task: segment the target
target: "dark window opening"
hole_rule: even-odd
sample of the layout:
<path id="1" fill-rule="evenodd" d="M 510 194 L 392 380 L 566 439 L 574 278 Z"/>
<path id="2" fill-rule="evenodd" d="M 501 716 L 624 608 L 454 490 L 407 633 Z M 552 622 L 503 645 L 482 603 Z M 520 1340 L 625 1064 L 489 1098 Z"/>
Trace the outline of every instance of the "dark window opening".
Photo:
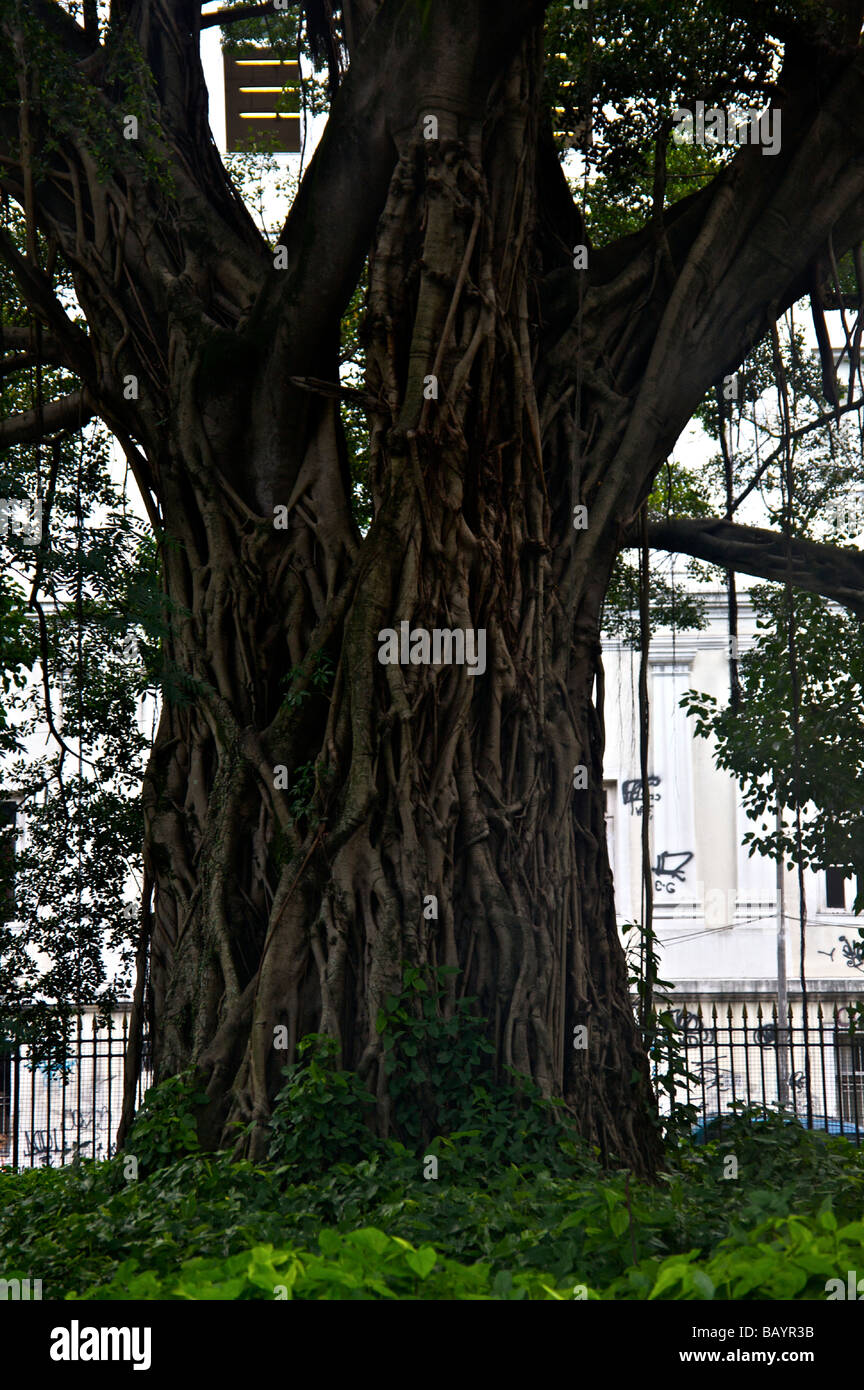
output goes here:
<path id="1" fill-rule="evenodd" d="M 825 908 L 839 908 L 844 913 L 846 909 L 846 872 L 842 869 L 825 869 Z"/>
<path id="2" fill-rule="evenodd" d="M 826 908 L 845 910 L 846 906 L 846 875 L 843 869 L 829 867 L 826 871 Z"/>
<path id="3" fill-rule="evenodd" d="M 15 914 L 15 842 L 17 837 L 16 824 L 17 805 L 15 801 L 0 799 L 0 922 L 11 920 Z"/>
<path id="4" fill-rule="evenodd" d="M 838 1108 L 842 1119 L 864 1127 L 864 1042 L 853 1040 L 848 1045 L 838 1046 L 837 1088 L 838 1092 Z"/>

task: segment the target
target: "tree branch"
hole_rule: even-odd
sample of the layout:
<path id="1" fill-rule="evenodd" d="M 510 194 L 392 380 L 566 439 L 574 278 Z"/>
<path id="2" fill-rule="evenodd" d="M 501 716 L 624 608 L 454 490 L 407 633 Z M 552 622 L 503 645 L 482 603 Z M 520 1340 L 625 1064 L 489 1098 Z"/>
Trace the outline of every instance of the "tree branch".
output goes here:
<path id="1" fill-rule="evenodd" d="M 70 320 L 61 303 L 55 296 L 51 279 L 39 267 L 32 264 L 20 253 L 12 237 L 4 228 L 0 226 L 0 258 L 10 269 L 21 292 L 24 302 L 47 323 L 53 334 L 53 341 L 63 354 L 64 364 L 89 383 L 95 386 L 96 371 L 88 335 Z M 14 343 L 14 334 L 21 329 L 3 328 L 4 342 Z"/>
<path id="2" fill-rule="evenodd" d="M 835 423 L 841 415 L 864 408 L 864 398 L 858 398 L 848 402 L 841 407 L 836 407 L 790 432 L 788 439 L 790 443 L 816 429 Z M 767 470 L 785 451 L 788 442 L 784 439 L 760 464 L 755 475 L 732 503 L 730 511 L 734 513 L 755 488 Z"/>
<path id="3" fill-rule="evenodd" d="M 864 238 L 864 52 L 859 50 L 826 73 L 816 66 L 825 86 L 815 86 L 812 70 L 777 108 L 782 115 L 783 149 L 768 158 L 757 148 L 743 148 L 704 191 L 674 207 L 665 221 L 676 279 L 671 282 L 658 264 L 644 233 L 617 246 L 623 259 L 610 280 L 603 254 L 598 256 L 580 318 L 578 312 L 578 274 L 568 273 L 574 316 L 560 338 L 545 352 L 544 369 L 560 391 L 574 382 L 576 361 L 587 389 L 620 405 L 620 433 L 606 426 L 606 456 L 596 461 L 584 485 L 593 489 L 592 522 L 598 534 L 622 500 L 630 516 L 635 514 L 649 489 L 653 477 L 711 384 L 739 366 L 751 347 L 808 288 L 809 268 L 832 237 L 837 257 Z M 596 366 L 579 351 L 580 337 L 603 344 Z M 807 187 L 808 200 L 801 203 L 801 189 Z"/>
<path id="4" fill-rule="evenodd" d="M 35 409 L 11 415 L 0 423 L 0 448 L 15 444 L 39 442 L 45 438 L 64 430 L 79 429 L 93 419 L 95 412 L 89 392 L 80 389 L 57 400 L 46 403 L 41 410 Z"/>
<path id="5" fill-rule="evenodd" d="M 34 344 L 34 332 L 30 325 L 14 326 L 3 324 L 0 328 L 0 343 L 4 349 L 8 348 L 21 349 L 27 351 L 32 349 Z M 43 333 L 41 343 L 42 360 L 56 361 L 61 363 L 65 361 L 59 343 L 55 337 Z"/>
<path id="6" fill-rule="evenodd" d="M 0 377 L 4 377 L 29 368 L 41 365 L 48 367 L 62 367 L 66 365 L 66 359 L 54 337 L 50 335 L 43 335 L 38 351 L 34 345 L 34 336 L 30 328 L 19 329 L 10 340 L 10 330 L 0 325 L 0 350 L 10 347 L 14 348 L 19 347 L 25 350 L 5 353 L 0 358 Z"/>
<path id="7" fill-rule="evenodd" d="M 791 569 L 786 537 L 778 532 L 735 524 L 720 519 L 657 521 L 648 527 L 648 542 L 652 548 L 690 555 L 732 570 L 776 582 L 790 581 L 796 586 L 840 603 L 860 617 L 864 617 L 864 554 L 796 537 L 791 538 Z M 637 545 L 636 531 L 634 526 L 628 532 L 627 545 Z"/>

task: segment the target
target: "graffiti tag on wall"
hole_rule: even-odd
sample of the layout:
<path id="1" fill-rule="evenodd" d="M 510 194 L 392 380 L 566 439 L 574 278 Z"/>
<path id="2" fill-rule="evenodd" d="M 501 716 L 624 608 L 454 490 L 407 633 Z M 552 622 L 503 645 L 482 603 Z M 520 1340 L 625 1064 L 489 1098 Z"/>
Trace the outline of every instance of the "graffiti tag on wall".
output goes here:
<path id="1" fill-rule="evenodd" d="M 845 935 L 840 935 L 839 940 L 842 944 L 843 955 L 848 967 L 864 972 L 864 941 L 860 940 L 856 942 L 849 941 Z"/>
<path id="2" fill-rule="evenodd" d="M 107 1150 L 108 1106 L 104 1106 L 86 1112 L 68 1109 L 63 1116 L 64 1122 L 61 1126 L 32 1131 L 25 1129 L 23 1133 L 23 1154 L 26 1159 L 39 1158 L 47 1164 L 52 1154 L 75 1156 L 76 1152 L 93 1155 L 94 1136 L 96 1140 L 95 1151 L 97 1157 L 103 1157 Z"/>
<path id="3" fill-rule="evenodd" d="M 687 851 L 674 852 L 668 851 L 658 852 L 657 864 L 652 868 L 655 876 L 655 890 L 664 890 L 668 893 L 674 893 L 676 882 L 685 882 L 685 868 L 694 857 L 694 853 Z"/>
<path id="4" fill-rule="evenodd" d="M 624 804 L 629 806 L 631 815 L 642 815 L 644 810 L 643 799 L 643 787 L 641 779 L 625 780 L 622 785 L 622 793 Z M 660 785 L 661 778 L 656 775 L 650 775 L 647 780 L 649 786 L 649 819 L 653 814 L 652 805 L 661 799 L 661 793 L 650 791 L 650 788 Z"/>

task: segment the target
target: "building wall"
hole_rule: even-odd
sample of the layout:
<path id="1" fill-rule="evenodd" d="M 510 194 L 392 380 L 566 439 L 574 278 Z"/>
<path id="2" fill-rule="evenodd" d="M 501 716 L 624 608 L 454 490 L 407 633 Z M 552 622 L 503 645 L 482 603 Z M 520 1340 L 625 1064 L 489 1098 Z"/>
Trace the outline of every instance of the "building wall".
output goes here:
<path id="1" fill-rule="evenodd" d="M 710 625 L 704 632 L 658 632 L 651 642 L 649 688 L 651 724 L 649 774 L 659 780 L 651 788 L 650 833 L 655 929 L 660 952 L 660 974 L 693 999 L 771 1001 L 777 994 L 778 924 L 776 865 L 760 855 L 749 856 L 741 838 L 754 824 L 745 816 L 736 780 L 715 766 L 711 742 L 693 736 L 692 721 L 678 705 L 682 694 L 691 688 L 728 702 L 729 674 L 725 592 L 709 595 Z M 641 796 L 638 727 L 639 655 L 611 639 L 604 643 L 606 750 L 604 762 L 607 813 L 619 925 L 641 919 Z M 805 972 L 814 1001 L 830 1009 L 864 993 L 864 961 L 858 958 L 856 930 L 864 919 L 852 916 L 853 884 L 847 883 L 847 911 L 826 908 L 826 874 L 805 873 L 807 913 Z M 800 1013 L 798 889 L 796 873 L 784 873 L 786 968 L 792 1008 Z M 745 653 L 755 636 L 755 615 L 745 593 L 739 596 L 739 650 Z"/>

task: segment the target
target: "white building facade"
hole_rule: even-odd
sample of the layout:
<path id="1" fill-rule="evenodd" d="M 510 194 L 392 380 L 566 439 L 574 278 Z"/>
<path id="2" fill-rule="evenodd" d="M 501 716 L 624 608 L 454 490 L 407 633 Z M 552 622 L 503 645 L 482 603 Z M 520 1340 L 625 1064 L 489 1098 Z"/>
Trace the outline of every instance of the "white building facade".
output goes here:
<path id="1" fill-rule="evenodd" d="M 676 1087 L 676 1100 L 694 1104 L 703 1117 L 727 1111 L 736 1101 L 785 1106 L 803 1117 L 810 1111 L 814 1127 L 864 1137 L 864 1032 L 855 1020 L 855 1003 L 864 1003 L 864 944 L 856 933 L 864 918 L 852 914 L 856 885 L 837 872 L 805 872 L 806 922 L 804 960 L 807 1009 L 800 977 L 800 924 L 797 873 L 783 869 L 781 915 L 776 862 L 759 855 L 750 856 L 741 839 L 755 824 L 745 815 L 737 781 L 714 764 L 712 741 L 694 736 L 693 721 L 678 704 L 688 689 L 713 695 L 721 706 L 728 704 L 730 671 L 726 593 L 718 590 L 707 595 L 708 627 L 703 631 L 655 633 L 649 648 L 649 832 L 653 893 L 653 924 L 661 979 L 673 985 L 669 996 L 674 1023 L 681 1031 L 691 1080 Z M 604 642 L 606 747 L 604 761 L 607 833 L 619 928 L 642 921 L 642 793 L 639 746 L 639 654 L 615 639 Z M 745 592 L 739 595 L 738 649 L 743 655 L 755 638 L 755 614 Z"/>
<path id="2" fill-rule="evenodd" d="M 754 824 L 743 811 L 739 787 L 733 777 L 715 766 L 711 741 L 694 736 L 693 721 L 678 704 L 688 689 L 714 695 L 722 707 L 729 699 L 729 644 L 725 590 L 707 595 L 709 627 L 702 631 L 656 633 L 651 641 L 649 674 L 651 802 L 649 816 L 655 931 L 660 954 L 660 975 L 675 984 L 676 992 L 694 1002 L 776 1001 L 778 972 L 778 892 L 776 863 L 757 854 L 751 857 L 741 838 Z M 603 653 L 606 681 L 604 784 L 606 792 L 607 826 L 619 925 L 641 920 L 642 868 L 642 795 L 639 749 L 639 654 L 617 640 L 606 640 Z M 854 945 L 864 918 L 852 915 L 856 886 L 835 874 L 805 872 L 807 915 L 805 957 L 806 988 L 812 1002 L 847 1004 L 850 995 L 864 997 L 864 953 Z M 790 1002 L 801 996 L 797 872 L 784 873 L 785 958 Z M 739 653 L 745 653 L 755 637 L 755 615 L 746 593 L 739 595 Z"/>

